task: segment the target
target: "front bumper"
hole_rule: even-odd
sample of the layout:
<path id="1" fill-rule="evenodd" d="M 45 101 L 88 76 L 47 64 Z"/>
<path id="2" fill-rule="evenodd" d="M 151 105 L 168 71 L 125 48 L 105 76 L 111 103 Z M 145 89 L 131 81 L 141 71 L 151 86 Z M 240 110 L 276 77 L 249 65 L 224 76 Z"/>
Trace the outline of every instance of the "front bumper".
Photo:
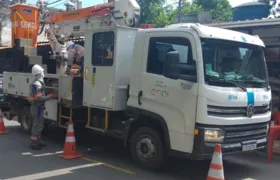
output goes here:
<path id="1" fill-rule="evenodd" d="M 264 123 L 252 124 L 245 125 L 225 126 L 213 126 L 198 124 L 197 123 L 196 127 L 199 131 L 198 135 L 195 136 L 194 145 L 192 156 L 195 159 L 207 159 L 212 157 L 214 149 L 216 142 L 204 142 L 204 132 L 206 128 L 218 128 L 224 130 L 225 134 L 224 141 L 220 143 L 222 147 L 222 151 L 223 155 L 227 155 L 235 153 L 242 153 L 242 143 L 250 141 L 256 141 L 257 146 L 256 147 L 257 149 L 261 149 L 266 147 L 267 143 L 267 133 L 269 121 Z"/>

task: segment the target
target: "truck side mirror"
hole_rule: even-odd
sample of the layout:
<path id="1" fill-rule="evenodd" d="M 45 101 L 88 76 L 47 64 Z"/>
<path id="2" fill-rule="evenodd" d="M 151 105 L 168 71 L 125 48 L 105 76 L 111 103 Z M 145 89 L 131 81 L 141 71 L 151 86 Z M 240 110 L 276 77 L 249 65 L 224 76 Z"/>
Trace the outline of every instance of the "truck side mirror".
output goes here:
<path id="1" fill-rule="evenodd" d="M 163 68 L 163 75 L 168 78 L 175 79 L 179 79 L 186 80 L 192 82 L 197 82 L 196 68 L 196 64 L 194 63 L 193 65 L 181 64 L 180 61 L 180 57 L 178 52 L 176 51 L 171 51 L 166 54 L 165 57 Z"/>
<path id="2" fill-rule="evenodd" d="M 178 79 L 178 75 L 180 74 L 180 69 L 178 67 L 180 64 L 180 60 L 179 53 L 176 51 L 171 51 L 166 54 L 165 57 L 163 68 L 163 75 L 166 77 L 174 79 Z"/>

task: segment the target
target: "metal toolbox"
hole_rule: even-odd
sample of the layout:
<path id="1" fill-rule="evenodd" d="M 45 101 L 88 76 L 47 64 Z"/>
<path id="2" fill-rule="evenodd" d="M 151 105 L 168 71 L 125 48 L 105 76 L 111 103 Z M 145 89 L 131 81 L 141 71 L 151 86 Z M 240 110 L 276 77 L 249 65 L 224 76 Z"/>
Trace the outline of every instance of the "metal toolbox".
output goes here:
<path id="1" fill-rule="evenodd" d="M 5 93 L 13 95 L 20 95 L 20 78 L 24 73 L 5 72 L 2 74 L 4 75 L 3 82 L 3 89 L 4 93 Z"/>

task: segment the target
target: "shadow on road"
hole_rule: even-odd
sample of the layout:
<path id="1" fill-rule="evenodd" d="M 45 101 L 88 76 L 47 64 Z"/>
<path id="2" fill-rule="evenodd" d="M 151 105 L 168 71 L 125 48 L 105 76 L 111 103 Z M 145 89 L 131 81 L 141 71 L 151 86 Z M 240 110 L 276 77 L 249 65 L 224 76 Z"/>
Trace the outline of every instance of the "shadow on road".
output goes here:
<path id="1" fill-rule="evenodd" d="M 191 178 L 189 179 L 193 180 L 197 180 L 206 179 L 210 164 L 210 160 L 200 161 L 194 161 L 183 159 L 173 158 L 169 158 L 167 165 L 164 170 L 164 172 L 156 173 L 152 172 L 148 172 L 139 168 L 135 166 L 130 157 L 130 154 L 128 149 L 122 146 L 122 142 L 112 138 L 108 137 L 101 136 L 93 133 L 89 131 L 76 131 L 76 140 L 80 151 L 85 155 L 89 156 L 94 155 L 94 158 L 100 160 L 106 159 L 106 162 L 114 164 L 116 162 L 131 169 L 142 172 L 146 174 L 157 176 L 161 176 L 163 179 L 167 178 L 184 179 L 183 177 Z M 259 170 L 247 164 L 243 164 L 239 162 L 233 162 L 229 160 L 224 160 L 224 164 L 225 174 L 227 180 L 231 180 L 241 179 L 245 177 L 249 177 L 251 173 L 254 174 Z M 48 139 L 54 143 L 63 144 L 65 139 L 66 129 L 65 131 L 55 128 L 48 132 Z"/>
<path id="2" fill-rule="evenodd" d="M 108 137 L 95 134 L 88 130 L 83 129 L 82 131 L 78 130 L 75 131 L 78 148 L 79 152 L 86 156 L 95 160 L 122 167 L 127 168 L 137 173 L 137 179 L 167 179 L 202 180 L 207 177 L 210 161 L 193 161 L 184 159 L 170 158 L 164 171 L 159 173 L 149 172 L 135 166 L 131 159 L 128 148 L 124 148 L 121 141 Z M 258 158 L 256 154 L 249 153 L 244 155 L 224 158 L 224 163 L 225 179 L 230 180 L 240 180 L 255 175 L 264 172 L 264 169 L 255 164 L 266 163 L 266 157 L 262 157 Z M 50 128 L 44 135 L 45 140 L 54 146 L 63 148 L 64 140 L 65 142 L 66 129 L 56 128 Z M 9 126 L 8 131 L 23 134 L 23 133 L 19 126 Z M 28 135 L 26 135 L 26 142 L 19 142 L 26 146 L 28 142 Z M 268 164 L 265 168 L 269 169 Z"/>

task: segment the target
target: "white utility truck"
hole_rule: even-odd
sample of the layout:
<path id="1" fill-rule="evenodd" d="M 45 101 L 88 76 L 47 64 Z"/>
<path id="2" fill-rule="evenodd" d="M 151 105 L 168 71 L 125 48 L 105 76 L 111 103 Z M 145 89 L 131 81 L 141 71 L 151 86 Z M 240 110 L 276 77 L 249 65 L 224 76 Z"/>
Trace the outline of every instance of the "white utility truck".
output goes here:
<path id="1" fill-rule="evenodd" d="M 271 92 L 269 87 L 263 50 L 264 46 L 263 42 L 257 37 L 229 30 L 196 24 L 178 24 L 163 28 L 140 29 L 120 26 L 96 28 L 85 30 L 85 46 L 84 69 L 83 77 L 76 77 L 46 73 L 45 82 L 46 93 L 55 93 L 59 95 L 58 100 L 47 101 L 44 116 L 47 122 L 54 122 L 59 126 L 65 126 L 70 117 L 75 124 L 82 123 L 85 127 L 102 134 L 122 139 L 124 144 L 129 146 L 133 157 L 137 164 L 148 169 L 154 170 L 160 168 L 164 162 L 166 155 L 181 155 L 195 159 L 211 158 L 216 143 L 222 144 L 223 155 L 254 150 L 265 147 L 267 143 L 267 135 L 271 113 Z M 29 95 L 29 84 L 33 81 L 31 73 L 4 72 L 4 80 L 3 87 L 6 98 L 17 111 L 19 121 L 26 130 L 31 129 L 32 121 L 29 111 L 29 104 L 26 99 Z M 111 51 L 112 56 L 107 55 L 108 46 Z"/>

